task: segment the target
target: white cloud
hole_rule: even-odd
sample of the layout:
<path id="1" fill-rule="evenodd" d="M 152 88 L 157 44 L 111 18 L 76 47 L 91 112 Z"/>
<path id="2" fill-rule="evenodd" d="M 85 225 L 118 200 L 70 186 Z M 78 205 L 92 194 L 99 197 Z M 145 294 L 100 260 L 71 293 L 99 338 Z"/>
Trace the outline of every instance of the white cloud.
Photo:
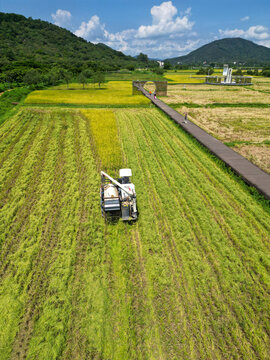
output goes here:
<path id="1" fill-rule="evenodd" d="M 251 26 L 246 32 L 246 36 L 249 38 L 259 39 L 261 40 L 265 39 L 270 38 L 270 34 L 269 29 L 261 25 L 256 25 L 258 26 Z"/>
<path id="2" fill-rule="evenodd" d="M 172 1 L 162 2 L 159 6 L 155 6 L 151 7 L 152 25 L 142 25 L 137 29 L 129 29 L 116 33 L 110 33 L 102 23 L 97 15 L 92 16 L 88 22 L 82 22 L 80 26 L 73 34 L 95 43 L 102 42 L 111 47 L 117 50 L 122 51 L 131 55 L 136 55 L 141 52 L 146 53 L 151 57 L 159 57 L 163 58 L 173 56 L 177 56 L 184 52 L 194 49 L 199 40 L 189 40 L 198 34 L 191 31 L 193 27 L 194 23 L 189 20 L 191 13 L 191 8 L 186 9 L 181 16 L 177 16 L 178 12 L 177 8 L 173 5 Z"/>
<path id="3" fill-rule="evenodd" d="M 233 37 L 242 37 L 248 39 L 255 40 L 266 40 L 270 39 L 270 31 L 267 27 L 260 25 L 255 25 L 257 26 L 252 26 L 250 27 L 246 30 L 241 29 L 225 30 L 219 30 L 220 35 L 224 36 Z"/>
<path id="4" fill-rule="evenodd" d="M 247 21 L 251 18 L 248 16 L 246 16 L 242 18 L 239 20 L 243 22 L 246 21 Z"/>
<path id="5" fill-rule="evenodd" d="M 54 21 L 54 24 L 60 26 L 64 26 L 68 24 L 72 16 L 70 12 L 65 10 L 58 9 L 55 14 L 51 14 L 52 17 Z"/>
<path id="6" fill-rule="evenodd" d="M 223 36 L 234 37 L 239 37 L 244 36 L 245 32 L 245 31 L 240 29 L 228 30 L 223 30 L 219 29 L 219 33 Z"/>
<path id="7" fill-rule="evenodd" d="M 257 43 L 260 45 L 267 47 L 269 47 L 270 49 L 270 39 L 268 40 L 258 41 Z"/>
<path id="8" fill-rule="evenodd" d="M 187 9 L 186 14 L 182 18 L 177 16 L 178 17 L 174 18 L 177 14 L 178 10 L 172 3 L 171 0 L 167 2 L 163 2 L 160 6 L 156 6 L 152 7 L 151 11 L 152 19 L 152 25 L 145 26 L 143 25 L 139 27 L 136 37 L 140 38 L 157 37 L 166 35 L 184 33 L 192 29 L 194 23 L 189 21 L 188 17 L 190 13 L 191 9 Z"/>
<path id="9" fill-rule="evenodd" d="M 100 18 L 96 15 L 95 15 L 91 17 L 91 19 L 86 23 L 87 22 L 82 22 L 78 30 L 75 31 L 74 34 L 79 37 L 81 37 L 94 42 L 98 42 L 104 38 L 105 27 L 104 25 L 100 23 Z"/>

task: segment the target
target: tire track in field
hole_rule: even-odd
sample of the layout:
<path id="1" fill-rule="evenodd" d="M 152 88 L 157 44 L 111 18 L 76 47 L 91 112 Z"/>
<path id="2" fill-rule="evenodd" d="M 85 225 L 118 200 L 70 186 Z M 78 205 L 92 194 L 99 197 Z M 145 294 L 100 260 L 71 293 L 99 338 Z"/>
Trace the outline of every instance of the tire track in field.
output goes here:
<path id="1" fill-rule="evenodd" d="M 226 302 L 234 316 L 243 332 L 243 334 L 245 334 L 247 342 L 249 343 L 249 341 L 246 333 L 242 327 L 240 326 L 241 320 L 232 308 L 230 304 L 229 305 L 227 301 Z M 214 273 L 215 273 L 217 277 L 218 283 L 221 287 L 220 280 L 222 278 L 217 271 L 218 271 L 218 268 L 216 267 L 217 266 L 213 267 L 215 264 L 215 261 L 211 262 L 211 263 Z M 199 244 L 198 244 L 201 249 L 204 249 L 204 245 L 203 245 L 199 239 L 202 237 L 200 236 L 196 236 L 196 238 L 199 242 Z M 164 179 L 168 179 L 170 177 L 167 173 L 166 176 L 164 173 Z M 206 257 L 206 258 L 209 262 L 209 256 L 207 256 L 207 253 L 205 253 Z M 162 167 L 160 163 L 159 165 L 161 170 L 162 170 Z M 254 350 L 256 353 L 256 349 L 253 348 L 253 352 Z M 188 207 L 186 210 L 188 214 Z M 192 221 L 190 224 L 191 224 L 192 227 Z M 238 345 L 240 345 L 239 343 L 238 341 Z M 253 345 L 251 344 L 250 344 L 251 346 Z M 157 161 L 157 156 L 156 159 Z M 209 250 L 208 253 L 209 255 Z M 231 342 L 230 345 L 231 347 Z M 204 251 L 206 250 L 202 250 Z M 152 150 L 152 147 L 151 148 Z M 239 347 L 238 348 L 239 350 Z"/>
<path id="2" fill-rule="evenodd" d="M 9 236 L 3 244 L 1 251 L 0 258 L 0 262 L 1 266 L 0 271 L 0 279 L 3 274 L 7 275 L 7 269 L 9 265 L 11 260 L 10 255 L 14 253 L 20 244 L 20 240 L 22 236 L 29 221 L 29 216 L 32 210 L 35 205 L 37 200 L 38 190 L 40 178 L 40 174 L 42 173 L 44 164 L 48 150 L 51 140 L 51 136 L 54 130 L 55 120 L 51 121 L 51 122 L 46 135 L 43 140 L 41 147 L 38 153 L 35 165 L 33 169 L 32 175 L 28 185 L 27 190 L 25 194 L 25 199 L 23 205 L 19 208 L 13 221 L 9 232 Z"/>
<path id="3" fill-rule="evenodd" d="M 27 298 L 25 306 L 25 310 L 20 323 L 19 329 L 14 342 L 11 356 L 11 360 L 18 359 L 26 359 L 27 355 L 28 346 L 33 330 L 35 322 L 39 315 L 39 312 L 42 311 L 42 305 L 45 299 L 48 286 L 49 280 L 46 276 L 48 269 L 55 259 L 57 252 L 53 250 L 57 247 L 57 228 L 59 221 L 61 209 L 61 201 L 63 197 L 64 184 L 65 180 L 65 161 L 63 152 L 66 133 L 66 128 L 64 124 L 61 130 L 58 148 L 59 148 L 58 159 L 54 171 L 53 194 L 51 206 L 51 212 L 48 216 L 43 227 L 42 236 L 40 243 L 40 247 L 36 257 L 33 261 L 32 267 L 33 271 L 31 275 L 31 281 L 28 286 L 27 291 Z"/>

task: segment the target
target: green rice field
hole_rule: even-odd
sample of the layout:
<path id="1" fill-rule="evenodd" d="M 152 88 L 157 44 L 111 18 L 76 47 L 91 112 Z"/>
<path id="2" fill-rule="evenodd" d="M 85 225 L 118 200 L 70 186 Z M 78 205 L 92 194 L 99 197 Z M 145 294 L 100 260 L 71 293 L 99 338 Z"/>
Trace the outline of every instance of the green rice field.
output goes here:
<path id="1" fill-rule="evenodd" d="M 0 359 L 73 359 L 117 360 L 198 359 L 268 359 L 270 351 L 269 293 L 270 287 L 270 214 L 269 203 L 227 169 L 224 165 L 157 109 L 144 107 L 128 108 L 94 109 L 34 106 L 35 101 L 52 100 L 47 91 L 55 92 L 55 101 L 63 102 L 63 95 L 69 104 L 79 101 L 75 90 L 58 90 L 54 89 L 30 93 L 23 107 L 0 126 L 0 271 L 1 275 L 0 298 Z M 139 218 L 137 223 L 105 222 L 101 215 L 99 193 L 101 169 L 116 177 L 120 167 L 131 168 L 137 195 Z M 127 88 L 123 96 L 113 97 L 113 87 L 101 91 L 91 100 L 93 105 L 109 99 L 114 104 L 127 103 Z M 144 104 L 144 98 L 133 97 L 136 104 Z"/>

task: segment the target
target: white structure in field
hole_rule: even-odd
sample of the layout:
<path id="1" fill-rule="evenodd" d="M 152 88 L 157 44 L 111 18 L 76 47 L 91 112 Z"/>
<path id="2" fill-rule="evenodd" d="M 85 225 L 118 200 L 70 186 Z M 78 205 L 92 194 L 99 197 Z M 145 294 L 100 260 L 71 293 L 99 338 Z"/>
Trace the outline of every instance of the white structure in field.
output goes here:
<path id="1" fill-rule="evenodd" d="M 156 61 L 158 62 L 160 67 L 164 67 L 164 62 L 160 61 Z"/>
<path id="2" fill-rule="evenodd" d="M 224 82 L 222 83 L 226 84 L 230 84 L 233 83 L 232 80 L 232 69 L 231 67 L 230 69 L 228 65 L 224 65 L 223 74 L 224 78 Z"/>
<path id="3" fill-rule="evenodd" d="M 206 84 L 217 85 L 251 85 L 252 83 L 252 77 L 242 76 L 233 76 L 232 73 L 232 68 L 230 68 L 226 63 L 224 66 L 223 72 L 223 76 L 206 76 L 205 82 Z"/>

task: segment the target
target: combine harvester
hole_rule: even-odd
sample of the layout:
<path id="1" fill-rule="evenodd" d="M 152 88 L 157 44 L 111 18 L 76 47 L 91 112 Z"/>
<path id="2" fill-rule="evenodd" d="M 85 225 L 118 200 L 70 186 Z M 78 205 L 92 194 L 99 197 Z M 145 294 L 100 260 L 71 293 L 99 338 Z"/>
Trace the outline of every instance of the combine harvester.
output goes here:
<path id="1" fill-rule="evenodd" d="M 138 219 L 138 213 L 136 203 L 135 185 L 132 182 L 131 184 L 129 179 L 132 175 L 131 169 L 120 169 L 119 174 L 120 177 L 118 181 L 114 179 L 107 174 L 101 170 L 101 189 L 100 187 L 101 209 L 102 215 L 106 221 L 107 216 L 114 217 L 120 217 L 124 221 L 133 221 Z"/>

